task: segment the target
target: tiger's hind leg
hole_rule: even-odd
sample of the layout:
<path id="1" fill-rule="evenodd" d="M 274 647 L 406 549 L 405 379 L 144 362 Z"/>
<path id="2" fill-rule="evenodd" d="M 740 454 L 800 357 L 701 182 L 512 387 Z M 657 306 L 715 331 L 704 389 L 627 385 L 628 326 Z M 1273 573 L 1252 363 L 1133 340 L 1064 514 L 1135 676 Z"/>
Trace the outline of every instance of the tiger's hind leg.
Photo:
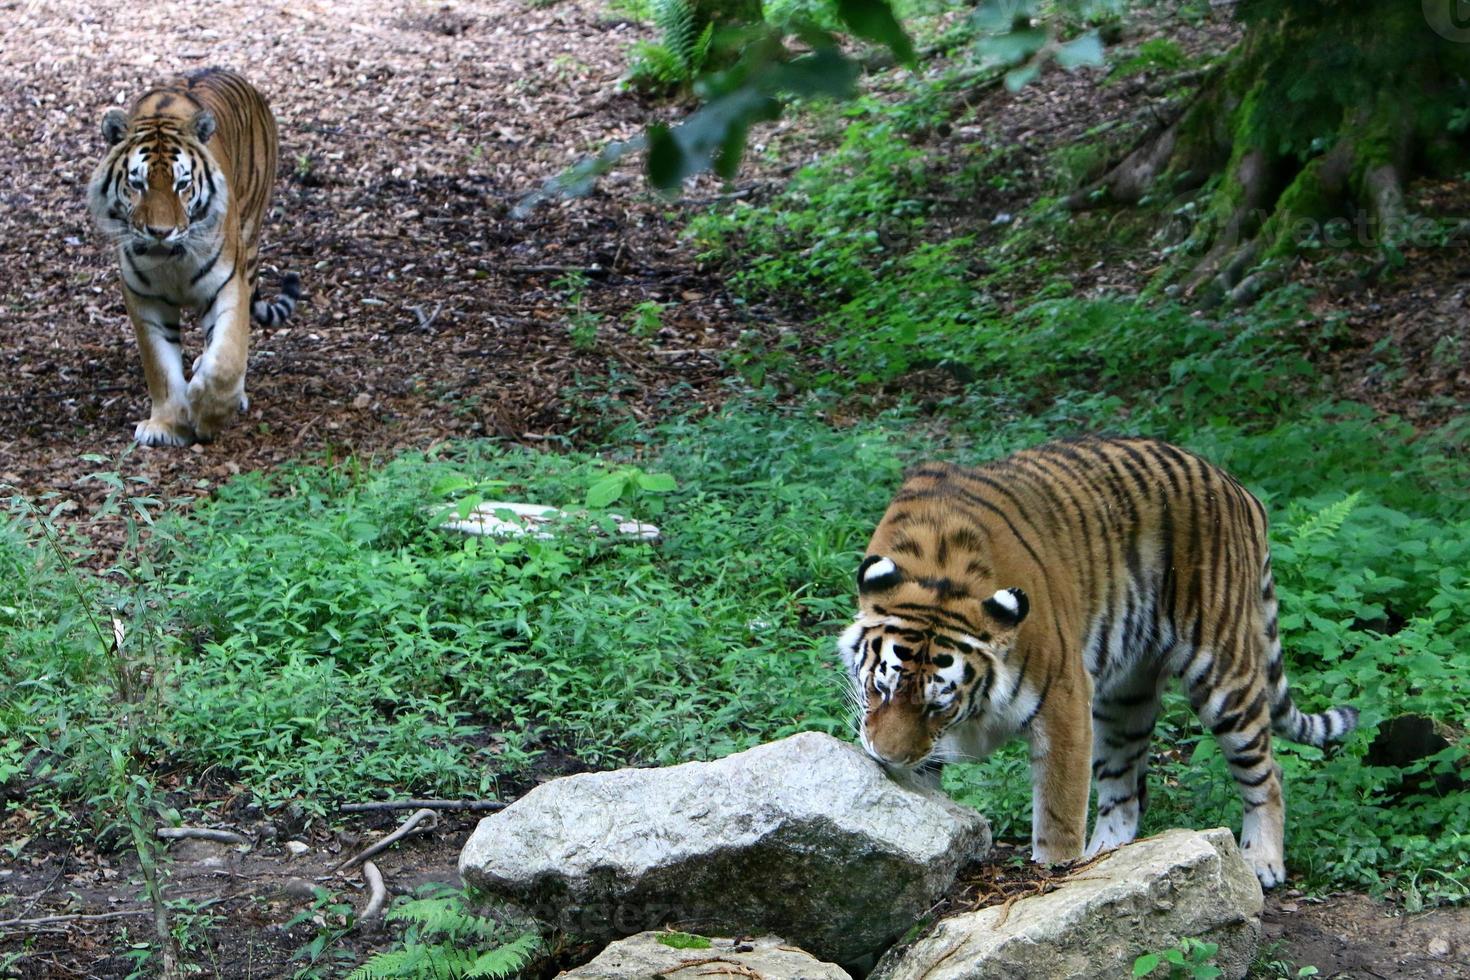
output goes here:
<path id="1" fill-rule="evenodd" d="M 1243 803 L 1244 815 L 1239 841 L 1242 853 L 1265 889 L 1273 888 L 1285 881 L 1284 852 L 1284 807 L 1280 771 L 1273 758 L 1269 701 L 1259 674 L 1242 678 L 1219 678 L 1210 686 L 1203 679 L 1189 688 L 1189 697 L 1202 723 L 1213 733 L 1225 757 Z"/>
<path id="2" fill-rule="evenodd" d="M 1154 677 L 1134 679 L 1095 695 L 1093 707 L 1093 751 L 1092 772 L 1097 784 L 1097 815 L 1092 838 L 1084 856 L 1089 857 L 1135 840 L 1147 802 L 1146 778 L 1151 740 L 1159 712 L 1159 684 Z"/>
<path id="3" fill-rule="evenodd" d="M 205 350 L 196 362 L 187 390 L 190 409 L 198 438 L 202 441 L 211 441 L 246 403 L 245 380 L 249 343 L 249 318 L 248 295 L 240 278 L 236 276 L 224 286 L 200 317 L 205 339 Z"/>

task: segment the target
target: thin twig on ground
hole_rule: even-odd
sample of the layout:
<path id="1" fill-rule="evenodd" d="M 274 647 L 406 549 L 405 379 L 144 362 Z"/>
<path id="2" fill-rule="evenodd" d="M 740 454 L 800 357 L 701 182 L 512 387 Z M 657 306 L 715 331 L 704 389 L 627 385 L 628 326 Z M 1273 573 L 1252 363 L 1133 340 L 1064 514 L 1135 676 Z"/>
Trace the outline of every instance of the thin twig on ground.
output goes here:
<path id="1" fill-rule="evenodd" d="M 466 810 L 474 812 L 489 811 L 498 811 L 509 804 L 498 800 L 450 800 L 428 799 L 409 799 L 405 800 L 342 804 L 337 808 L 342 813 L 357 813 L 413 809 L 450 810 Z"/>
<path id="2" fill-rule="evenodd" d="M 153 910 L 148 907 L 128 910 L 119 910 L 103 913 L 82 913 L 62 914 L 31 918 L 20 918 L 0 920 L 0 930 L 8 930 L 84 921 L 100 921 L 144 915 L 151 915 Z"/>

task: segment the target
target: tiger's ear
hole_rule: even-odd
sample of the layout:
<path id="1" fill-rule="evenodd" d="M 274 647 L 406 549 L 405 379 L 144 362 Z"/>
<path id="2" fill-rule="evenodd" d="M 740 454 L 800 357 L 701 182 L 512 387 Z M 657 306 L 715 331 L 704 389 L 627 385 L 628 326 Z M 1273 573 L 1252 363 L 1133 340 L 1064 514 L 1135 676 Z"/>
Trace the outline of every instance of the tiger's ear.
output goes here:
<path id="1" fill-rule="evenodd" d="M 109 146 L 115 145 L 122 140 L 126 133 L 128 126 L 128 115 L 124 110 L 117 108 L 112 108 L 105 113 L 101 121 L 101 131 L 106 141 Z"/>
<path id="2" fill-rule="evenodd" d="M 194 133 L 200 143 L 207 143 L 216 130 L 217 126 L 215 117 L 209 109 L 200 109 L 195 115 L 191 122 Z"/>
<path id="3" fill-rule="evenodd" d="M 1026 617 L 1029 611 L 1029 601 L 1023 590 L 1014 587 L 1000 590 L 983 602 L 983 607 L 989 615 L 1005 626 L 1012 627 L 1019 625 Z"/>
<path id="4" fill-rule="evenodd" d="M 860 564 L 857 574 L 859 592 L 864 593 L 888 590 L 899 584 L 903 578 L 902 572 L 890 558 L 877 555 L 870 555 Z"/>

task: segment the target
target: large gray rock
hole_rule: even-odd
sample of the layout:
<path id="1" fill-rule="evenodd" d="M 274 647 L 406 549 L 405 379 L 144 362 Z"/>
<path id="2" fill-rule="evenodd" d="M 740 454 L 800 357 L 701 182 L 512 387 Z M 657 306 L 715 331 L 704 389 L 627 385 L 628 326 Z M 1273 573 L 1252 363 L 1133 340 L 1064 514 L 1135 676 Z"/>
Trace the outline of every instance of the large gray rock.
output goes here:
<path id="1" fill-rule="evenodd" d="M 459 870 L 466 883 L 575 935 L 604 940 L 672 923 L 699 933 L 726 935 L 779 934 L 823 959 L 847 964 L 879 950 L 904 932 L 950 886 L 960 867 L 989 853 L 990 832 L 985 818 L 932 790 L 897 783 L 858 748 L 823 734 L 805 733 L 712 762 L 569 776 L 544 784 L 501 812 L 483 819 L 461 853 Z"/>
<path id="2" fill-rule="evenodd" d="M 733 976 L 758 976 L 764 980 L 850 980 L 850 975 L 839 967 L 822 961 L 776 937 L 769 936 L 737 942 L 728 938 L 711 939 L 707 948 L 677 948 L 659 940 L 668 933 L 648 931 L 612 944 L 587 965 L 558 975 L 579 980 L 679 980 L 715 974 Z M 751 972 L 741 973 L 739 967 Z"/>
<path id="3" fill-rule="evenodd" d="M 909 948 L 891 950 L 880 962 L 870 980 L 1063 980 L 1112 980 L 1130 975 L 1137 956 L 1173 948 L 1186 936 L 1220 944 L 1216 962 L 1227 978 L 1244 978 L 1256 953 L 1263 896 L 1256 876 L 1242 858 L 1228 829 L 1205 831 L 1175 830 L 1119 848 L 1051 894 L 1015 901 L 1007 911 L 994 906 L 940 921 L 931 933 Z"/>

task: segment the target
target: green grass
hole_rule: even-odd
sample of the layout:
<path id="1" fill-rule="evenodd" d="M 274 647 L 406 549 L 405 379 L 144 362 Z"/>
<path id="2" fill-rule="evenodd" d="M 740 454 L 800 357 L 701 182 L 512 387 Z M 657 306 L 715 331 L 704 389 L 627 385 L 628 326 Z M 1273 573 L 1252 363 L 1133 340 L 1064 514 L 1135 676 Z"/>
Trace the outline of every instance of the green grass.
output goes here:
<path id="1" fill-rule="evenodd" d="M 926 455 L 977 461 L 1079 426 L 1063 415 L 1001 422 L 983 406 L 953 410 L 942 425 L 903 409 L 838 429 L 818 414 L 751 407 L 710 420 L 669 424 L 635 447 L 637 466 L 678 480 L 660 516 L 663 545 L 615 543 L 585 531 L 549 541 L 466 538 L 434 529 L 443 489 L 495 481 L 494 495 L 576 506 L 609 472 L 596 457 L 462 447 L 438 460 L 406 455 L 377 470 L 312 466 L 231 481 L 212 501 L 160 529 L 155 590 L 169 624 L 149 662 L 161 680 L 142 749 L 148 767 L 220 771 L 273 804 L 293 797 L 320 811 L 337 801 L 391 793 L 483 794 L 524 775 L 542 747 L 567 749 L 598 765 L 709 758 L 801 730 L 850 731 L 830 639 L 852 612 L 851 571 L 904 465 Z M 1450 490 L 1465 467 L 1409 441 L 1405 432 L 1344 406 L 1263 429 L 1220 423 L 1183 433 L 1163 408 L 1134 430 L 1172 437 L 1225 463 L 1270 504 L 1286 644 L 1296 697 L 1309 709 L 1347 701 L 1363 710 L 1363 731 L 1336 754 L 1282 744 L 1291 815 L 1290 865 L 1318 881 L 1377 888 L 1380 877 L 1436 898 L 1457 897 L 1470 885 L 1470 800 L 1384 795 L 1397 773 L 1365 767 L 1362 757 L 1377 723 L 1407 710 L 1453 720 L 1470 714 L 1463 674 L 1470 636 L 1470 507 Z M 119 720 L 105 652 L 82 612 L 69 576 L 17 521 L 0 533 L 7 654 L 0 746 L 44 778 L 33 806 L 98 794 Z M 1164 743 L 1194 751 L 1159 774 L 1149 826 L 1239 820 L 1234 790 L 1214 747 L 1183 704 L 1175 703 L 1162 728 Z M 1011 750 L 982 765 L 951 770 L 951 791 L 987 811 L 1003 836 L 1025 838 L 1030 821 L 1025 757 Z M 1462 762 L 1459 748 L 1432 765 Z"/>

